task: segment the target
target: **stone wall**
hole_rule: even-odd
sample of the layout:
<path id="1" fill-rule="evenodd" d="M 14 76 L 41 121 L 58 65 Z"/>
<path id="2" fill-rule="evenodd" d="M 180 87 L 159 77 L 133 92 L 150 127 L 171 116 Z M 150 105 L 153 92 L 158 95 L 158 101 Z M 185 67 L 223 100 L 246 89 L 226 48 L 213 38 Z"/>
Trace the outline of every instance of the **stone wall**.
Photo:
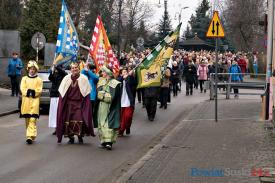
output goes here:
<path id="1" fill-rule="evenodd" d="M 7 75 L 7 69 L 8 61 L 12 54 L 12 52 L 18 52 L 20 57 L 20 35 L 19 31 L 1 30 L 0 31 L 0 73 L 0 83 L 3 84 L 10 84 L 10 81 Z"/>

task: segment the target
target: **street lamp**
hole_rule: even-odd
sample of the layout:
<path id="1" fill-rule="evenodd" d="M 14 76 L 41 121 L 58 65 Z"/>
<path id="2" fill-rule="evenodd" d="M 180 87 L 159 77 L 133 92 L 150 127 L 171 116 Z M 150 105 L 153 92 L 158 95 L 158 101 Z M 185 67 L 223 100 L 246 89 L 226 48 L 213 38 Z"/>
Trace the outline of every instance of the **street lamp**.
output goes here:
<path id="1" fill-rule="evenodd" d="M 175 18 L 174 19 L 176 20 L 178 14 L 178 20 L 180 25 L 182 13 L 182 10 L 189 8 L 189 7 L 186 6 L 186 7 L 181 8 L 180 12 L 176 12 L 175 14 Z"/>
<path id="2" fill-rule="evenodd" d="M 189 8 L 189 7 L 186 6 L 186 7 L 181 8 L 180 11 L 175 13 L 175 18 L 174 19 L 176 20 L 178 14 L 178 22 L 179 20 L 178 24 L 180 24 L 181 20 L 182 10 Z M 179 47 L 179 37 L 177 40 L 177 45 L 176 43 L 178 49 Z"/>

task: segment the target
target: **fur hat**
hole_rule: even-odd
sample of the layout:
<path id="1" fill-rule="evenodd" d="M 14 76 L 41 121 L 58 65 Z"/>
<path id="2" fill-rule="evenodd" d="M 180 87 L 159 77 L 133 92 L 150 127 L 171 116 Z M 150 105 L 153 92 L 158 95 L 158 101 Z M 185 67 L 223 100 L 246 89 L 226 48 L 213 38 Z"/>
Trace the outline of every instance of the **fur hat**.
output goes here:
<path id="1" fill-rule="evenodd" d="M 28 71 L 31 67 L 35 67 L 38 72 L 39 68 L 37 62 L 33 60 L 30 60 L 27 65 L 27 69 Z"/>

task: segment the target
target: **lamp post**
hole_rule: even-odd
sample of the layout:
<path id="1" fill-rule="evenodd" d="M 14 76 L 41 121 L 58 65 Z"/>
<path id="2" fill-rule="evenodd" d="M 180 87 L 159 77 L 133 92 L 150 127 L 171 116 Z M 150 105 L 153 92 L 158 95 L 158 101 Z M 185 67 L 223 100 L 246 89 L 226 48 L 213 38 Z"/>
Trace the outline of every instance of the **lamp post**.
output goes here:
<path id="1" fill-rule="evenodd" d="M 180 11 L 175 13 L 175 18 L 174 19 L 176 20 L 178 14 L 178 19 L 179 23 L 178 23 L 179 25 L 181 21 L 182 11 L 183 10 L 188 8 L 190 8 L 186 6 L 186 7 L 181 8 Z"/>
<path id="2" fill-rule="evenodd" d="M 123 0 L 119 0 L 119 13 L 118 28 L 117 41 L 118 47 L 118 51 L 117 56 L 119 60 L 120 58 L 120 33 L 121 19 L 121 12 L 122 4 Z"/>
<path id="3" fill-rule="evenodd" d="M 189 7 L 186 6 L 186 7 L 181 8 L 179 12 L 176 12 L 175 17 L 175 21 L 177 17 L 178 14 L 178 24 L 180 24 L 181 20 L 182 10 L 189 8 Z M 179 47 L 179 40 L 180 38 L 177 39 L 177 45 L 176 43 L 178 49 Z"/>

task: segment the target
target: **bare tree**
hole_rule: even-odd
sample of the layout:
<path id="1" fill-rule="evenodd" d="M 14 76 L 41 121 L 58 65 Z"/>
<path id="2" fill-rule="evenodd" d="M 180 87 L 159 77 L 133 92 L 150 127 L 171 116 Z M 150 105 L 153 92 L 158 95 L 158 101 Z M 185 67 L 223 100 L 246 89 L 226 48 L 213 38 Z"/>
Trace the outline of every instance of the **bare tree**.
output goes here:
<path id="1" fill-rule="evenodd" d="M 229 31 L 228 33 L 231 40 L 235 46 L 237 50 L 250 51 L 256 47 L 257 43 L 257 39 L 264 34 L 262 27 L 259 26 L 259 22 L 262 18 L 264 13 L 264 9 L 265 1 L 263 0 L 229 0 L 225 2 L 223 18 L 225 19 L 226 25 Z"/>
<path id="2" fill-rule="evenodd" d="M 124 4 L 123 10 L 125 25 L 123 25 L 124 35 L 125 41 L 125 48 L 129 47 L 130 46 L 135 43 L 135 40 L 140 36 L 139 31 L 140 25 L 142 25 L 142 22 L 146 24 L 146 20 L 150 17 L 152 11 L 150 7 L 144 1 L 140 0 L 127 0 Z"/>

